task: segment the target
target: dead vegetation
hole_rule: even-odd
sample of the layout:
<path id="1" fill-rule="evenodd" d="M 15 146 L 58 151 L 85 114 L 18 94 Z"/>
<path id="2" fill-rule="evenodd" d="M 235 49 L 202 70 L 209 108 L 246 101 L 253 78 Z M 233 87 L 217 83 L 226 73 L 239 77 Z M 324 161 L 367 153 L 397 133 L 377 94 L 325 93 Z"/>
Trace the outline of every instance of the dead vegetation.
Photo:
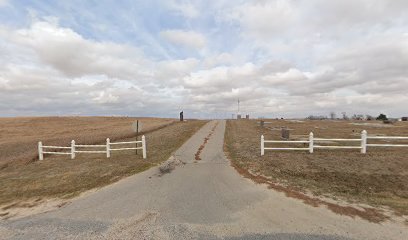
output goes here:
<path id="1" fill-rule="evenodd" d="M 48 198 L 69 198 L 87 190 L 104 186 L 136 173 L 142 171 L 159 164 L 169 158 L 173 152 L 177 149 L 191 136 L 206 123 L 203 121 L 193 120 L 185 122 L 176 122 L 166 127 L 147 133 L 146 137 L 148 156 L 146 160 L 143 159 L 140 152 L 137 156 L 134 150 L 112 152 L 111 158 L 107 159 L 105 154 L 77 154 L 76 158 L 72 160 L 67 156 L 48 156 L 42 161 L 36 161 L 26 165 L 12 164 L 0 170 L 0 206 L 4 206 L 0 210 L 0 214 L 6 214 L 8 208 L 25 206 L 28 201 L 31 205 L 39 203 Z M 123 140 L 131 140 L 135 138 L 124 139 Z"/>
<path id="2" fill-rule="evenodd" d="M 368 147 L 367 154 L 362 154 L 357 150 L 329 150 L 315 149 L 315 153 L 288 151 L 289 152 L 265 150 L 265 156 L 260 157 L 260 136 L 263 134 L 267 140 L 278 140 L 281 136 L 280 127 L 286 127 L 291 129 L 291 139 L 298 139 L 305 138 L 312 130 L 316 136 L 324 138 L 359 138 L 360 132 L 364 129 L 368 131 L 370 135 L 408 136 L 408 123 L 401 122 L 389 127 L 383 127 L 379 125 L 363 124 L 351 124 L 347 121 L 299 121 L 269 120 L 268 128 L 261 128 L 257 120 L 243 121 L 228 121 L 226 130 L 225 147 L 235 166 L 241 169 L 248 170 L 256 176 L 266 176 L 272 182 L 291 190 L 300 191 L 310 190 L 316 195 L 344 199 L 350 202 L 366 203 L 376 206 L 387 206 L 396 213 L 402 215 L 408 215 L 408 149 L 394 148 L 376 148 Z M 371 212 L 367 216 L 374 221 L 382 218 Z M 342 209 L 347 212 L 359 215 L 363 214 L 351 209 Z M 335 206 L 325 204 L 329 208 L 336 211 Z"/>
<path id="3" fill-rule="evenodd" d="M 201 156 L 200 156 L 202 151 L 207 143 L 214 132 L 218 124 L 218 121 L 213 128 L 212 128 L 210 132 L 204 139 L 203 145 L 202 143 L 199 148 L 195 154 L 195 160 L 197 161 L 201 160 Z"/>
<path id="4" fill-rule="evenodd" d="M 180 160 L 174 156 L 171 156 L 168 160 L 164 162 L 159 166 L 159 170 L 161 175 L 168 173 L 170 173 L 172 171 L 178 166 L 185 163 Z"/>
<path id="5" fill-rule="evenodd" d="M 122 117 L 24 117 L 18 118 L 0 118 L 0 169 L 12 164 L 25 164 L 36 160 L 38 156 L 37 147 L 38 141 L 41 141 L 47 145 L 68 146 L 71 140 L 75 140 L 77 143 L 88 144 L 103 142 L 109 137 L 112 141 L 135 136 L 131 128 L 131 124 L 139 118 Z M 138 119 L 142 122 L 143 132 L 148 132 L 167 125 L 173 123 L 175 119 L 141 118 Z"/>

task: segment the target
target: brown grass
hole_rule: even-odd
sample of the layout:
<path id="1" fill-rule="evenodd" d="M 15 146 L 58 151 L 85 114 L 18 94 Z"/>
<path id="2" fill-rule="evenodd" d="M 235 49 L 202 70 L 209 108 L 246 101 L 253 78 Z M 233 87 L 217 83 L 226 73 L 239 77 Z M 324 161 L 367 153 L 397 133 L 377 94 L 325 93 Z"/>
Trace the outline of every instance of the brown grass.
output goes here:
<path id="1" fill-rule="evenodd" d="M 103 142 L 109 137 L 112 141 L 119 139 L 136 136 L 131 128 L 131 124 L 137 120 L 138 118 L 121 117 L 26 117 L 20 118 L 0 118 L 0 169 L 10 164 L 25 164 L 36 160 L 38 157 L 37 147 L 38 141 L 42 141 L 46 145 L 69 146 L 71 140 L 75 140 L 79 144 L 87 144 Z M 145 118 L 139 118 L 141 122 L 143 126 L 143 132 L 147 132 L 172 123 L 176 120 L 172 119 Z"/>
<path id="2" fill-rule="evenodd" d="M 140 151 L 138 156 L 134 150 L 112 152 L 111 158 L 108 160 L 104 154 L 77 154 L 76 159 L 72 160 L 67 156 L 48 156 L 42 161 L 38 161 L 24 165 L 20 165 L 12 164 L 7 167 L 0 170 L 0 205 L 3 205 L 3 211 L 9 207 L 18 206 L 24 206 L 25 202 L 40 202 L 45 198 L 69 198 L 87 190 L 103 186 L 117 181 L 125 177 L 147 169 L 164 161 L 190 137 L 201 127 L 205 124 L 205 121 L 193 120 L 185 122 L 178 122 L 166 127 L 146 134 L 147 150 L 148 155 L 146 160 L 142 159 Z"/>
<path id="3" fill-rule="evenodd" d="M 202 143 L 199 148 L 195 154 L 195 160 L 201 160 L 201 156 L 200 156 L 202 151 L 207 143 L 214 132 L 218 124 L 218 121 L 213 128 L 212 128 L 210 132 L 204 139 L 203 145 Z"/>
<path id="4" fill-rule="evenodd" d="M 389 127 L 379 127 L 354 125 L 349 122 L 333 121 L 315 121 L 293 122 L 281 120 L 269 120 L 271 124 L 265 125 L 269 128 L 261 128 L 257 120 L 228 121 L 226 135 L 226 149 L 229 153 L 235 165 L 258 175 L 270 177 L 273 181 L 297 190 L 310 190 L 315 194 L 334 198 L 338 197 L 353 202 L 366 203 L 376 206 L 380 205 L 389 207 L 399 214 L 408 215 L 408 149 L 392 149 L 368 148 L 367 155 L 360 154 L 358 150 L 327 150 L 315 149 L 315 153 L 301 152 L 265 151 L 265 156 L 260 157 L 260 135 L 265 134 L 265 140 L 280 139 L 280 131 L 274 131 L 270 127 L 287 127 L 291 129 L 292 139 L 299 139 L 303 137 L 298 135 L 308 135 L 311 130 L 316 136 L 326 138 L 359 138 L 358 134 L 364 129 L 371 134 L 381 134 L 403 136 L 408 136 L 408 123 L 399 122 Z"/>
<path id="5" fill-rule="evenodd" d="M 303 203 L 316 207 L 321 206 L 325 206 L 332 211 L 338 214 L 353 217 L 358 216 L 371 222 L 379 223 L 389 218 L 377 209 L 364 207 L 362 210 L 354 207 L 348 206 L 341 206 L 341 205 L 326 201 L 316 197 L 312 197 L 308 195 L 303 193 L 297 189 L 275 183 L 266 177 L 250 173 L 249 170 L 238 166 L 235 162 L 232 162 L 232 166 L 243 176 L 252 180 L 257 183 L 262 184 L 267 184 L 269 189 L 273 189 L 279 192 L 283 193 L 288 197 L 295 198 L 303 201 Z"/>

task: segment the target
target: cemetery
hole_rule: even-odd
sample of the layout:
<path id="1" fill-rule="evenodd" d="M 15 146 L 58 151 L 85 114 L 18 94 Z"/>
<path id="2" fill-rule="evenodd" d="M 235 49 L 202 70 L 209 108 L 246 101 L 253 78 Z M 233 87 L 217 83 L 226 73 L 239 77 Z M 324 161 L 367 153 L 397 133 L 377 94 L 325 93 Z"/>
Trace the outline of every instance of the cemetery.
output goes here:
<path id="1" fill-rule="evenodd" d="M 287 120 L 264 119 L 244 121 L 231 120 L 227 123 L 225 139 L 225 148 L 233 164 L 256 175 L 264 176 L 271 179 L 278 184 L 291 188 L 309 192 L 315 195 L 368 203 L 374 205 L 384 205 L 399 213 L 408 213 L 408 147 L 408 123 L 402 121 L 391 124 L 385 124 L 381 121 L 371 121 L 367 122 L 359 120 L 358 122 L 341 120 Z M 265 146 L 262 152 L 261 136 L 264 136 Z M 362 136 L 363 130 L 367 132 L 366 138 Z M 314 140 L 310 145 L 311 132 Z M 361 148 L 364 143 L 366 148 Z"/>

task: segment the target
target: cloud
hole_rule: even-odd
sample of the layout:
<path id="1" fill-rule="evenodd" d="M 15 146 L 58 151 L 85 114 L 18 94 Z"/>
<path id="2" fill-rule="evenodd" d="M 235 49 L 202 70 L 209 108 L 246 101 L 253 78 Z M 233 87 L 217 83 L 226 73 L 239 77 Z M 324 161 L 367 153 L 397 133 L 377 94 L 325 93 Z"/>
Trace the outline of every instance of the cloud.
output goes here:
<path id="1" fill-rule="evenodd" d="M 302 37 L 311 38 L 315 32 L 321 37 L 334 37 L 349 36 L 348 34 L 344 35 L 344 31 L 357 31 L 366 32 L 367 28 L 379 27 L 380 28 L 391 28 L 402 26 L 407 23 L 405 12 L 408 7 L 407 1 L 402 0 L 392 1 L 380 0 L 376 1 L 362 0 L 356 1 L 352 0 L 336 1 L 312 0 L 289 1 L 279 0 L 266 1 L 261 0 L 249 2 L 230 8 L 224 18 L 228 21 L 237 21 L 243 30 L 242 35 L 248 37 L 262 41 L 266 41 L 274 39 L 290 41 L 297 40 L 296 37 Z"/>
<path id="2" fill-rule="evenodd" d="M 208 68 L 217 67 L 215 66 L 224 65 L 230 65 L 234 62 L 235 58 L 232 54 L 224 52 L 213 56 L 209 56 L 204 59 L 204 65 Z"/>
<path id="3" fill-rule="evenodd" d="M 104 104 L 109 103 L 118 103 L 119 101 L 119 97 L 112 94 L 113 93 L 109 93 L 106 91 L 99 91 L 101 92 L 95 94 L 94 93 L 95 97 L 91 99 L 95 101 L 95 102 Z"/>
<path id="4" fill-rule="evenodd" d="M 88 40 L 70 29 L 61 27 L 50 22 L 36 21 L 28 28 L 18 29 L 0 28 L 0 50 L 1 54 L 0 61 L 0 108 L 3 116 L 24 115 L 134 115 L 156 115 L 161 116 L 165 110 L 176 108 L 177 102 L 168 90 L 158 89 L 152 71 L 154 65 L 151 61 L 144 58 L 142 52 L 133 47 L 106 42 L 98 42 L 94 40 Z M 172 70 L 178 64 L 168 61 L 168 68 L 162 68 L 164 73 Z M 186 62 L 194 62 L 194 60 L 186 60 Z"/>
<path id="5" fill-rule="evenodd" d="M 172 43 L 190 48 L 199 49 L 201 49 L 205 47 L 207 42 L 205 37 L 201 34 L 197 32 L 192 31 L 188 31 L 176 29 L 177 30 L 168 30 L 162 31 L 160 32 L 160 36 L 165 39 Z"/>
<path id="6" fill-rule="evenodd" d="M 188 75 L 196 69 L 200 63 L 201 62 L 197 59 L 193 58 L 187 58 L 189 59 L 170 60 L 158 62 L 156 65 L 156 70 L 154 78 L 166 81 L 167 85 L 168 84 L 172 83 L 169 81 L 173 80 L 174 83 L 179 84 L 180 84 L 180 79 Z"/>
<path id="7" fill-rule="evenodd" d="M 404 13 L 408 7 L 406 1 L 377 1 L 359 0 L 329 1 L 317 0 L 284 1 L 280 0 L 241 2 L 225 0 L 213 2 L 193 1 L 154 2 L 153 6 L 143 5 L 129 9 L 113 7 L 95 8 L 93 13 L 85 13 L 80 9 L 87 9 L 85 2 L 74 6 L 69 3 L 59 4 L 49 3 L 46 8 L 28 3 L 25 7 L 13 2 L 13 8 L 0 9 L 0 84 L 0 111 L 2 115 L 68 115 L 72 114 L 93 115 L 139 115 L 173 116 L 182 108 L 189 117 L 213 116 L 213 112 L 229 118 L 236 110 L 236 102 L 240 99 L 242 113 L 249 113 L 253 116 L 288 117 L 303 117 L 312 114 L 327 114 L 332 111 L 375 115 L 384 112 L 395 116 L 406 115 L 405 104 L 408 100 L 408 40 L 406 27 L 408 16 Z M 26 7 L 34 10 L 37 17 L 24 16 Z M 113 16 L 103 10 L 112 8 L 114 12 L 123 11 Z M 67 7 L 79 10 L 67 13 Z M 12 16 L 19 16 L 23 19 L 19 22 Z M 104 28 L 89 26 L 103 24 Z"/>
<path id="8" fill-rule="evenodd" d="M 149 77 L 151 73 L 145 68 L 150 64 L 144 58 L 140 50 L 136 48 L 109 42 L 99 42 L 85 39 L 80 35 L 70 29 L 59 27 L 56 23 L 52 23 L 44 21 L 33 22 L 29 29 L 21 29 L 2 33 L 3 37 L 23 47 L 28 48 L 35 52 L 42 61 L 60 71 L 69 77 L 78 77 L 86 75 L 104 75 L 115 78 L 129 79 L 145 78 Z"/>
<path id="9" fill-rule="evenodd" d="M 170 8 L 175 10 L 182 15 L 188 18 L 196 18 L 199 16 L 199 12 L 195 6 L 190 2 L 171 1 L 168 2 Z"/>
<path id="10" fill-rule="evenodd" d="M 8 5 L 8 0 L 0 0 L 0 7 L 2 7 Z"/>
<path id="11" fill-rule="evenodd" d="M 276 1 L 255 1 L 246 3 L 233 8 L 231 12 L 226 17 L 239 22 L 242 27 L 255 37 L 268 38 L 276 36 L 287 29 L 296 19 L 296 11 L 290 1 L 278 0 Z"/>

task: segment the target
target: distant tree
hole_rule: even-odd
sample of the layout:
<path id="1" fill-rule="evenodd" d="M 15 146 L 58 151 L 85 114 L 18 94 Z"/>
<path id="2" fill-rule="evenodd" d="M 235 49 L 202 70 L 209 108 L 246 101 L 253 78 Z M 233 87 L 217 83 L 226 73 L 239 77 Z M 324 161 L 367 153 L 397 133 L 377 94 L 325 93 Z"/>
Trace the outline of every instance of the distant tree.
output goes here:
<path id="1" fill-rule="evenodd" d="M 322 120 L 327 119 L 327 116 L 319 115 L 321 116 L 315 115 L 311 115 L 307 117 L 307 119 L 312 120 Z"/>
<path id="2" fill-rule="evenodd" d="M 335 112 L 331 112 L 330 114 L 330 118 L 331 120 L 335 120 L 336 118 L 336 113 Z"/>
<path id="3" fill-rule="evenodd" d="M 385 121 L 383 120 L 388 120 L 387 116 L 386 115 L 381 113 L 376 119 L 376 120 L 380 120 Z"/>
<path id="4" fill-rule="evenodd" d="M 349 120 L 349 118 L 346 113 L 347 112 L 342 112 L 343 120 Z"/>

